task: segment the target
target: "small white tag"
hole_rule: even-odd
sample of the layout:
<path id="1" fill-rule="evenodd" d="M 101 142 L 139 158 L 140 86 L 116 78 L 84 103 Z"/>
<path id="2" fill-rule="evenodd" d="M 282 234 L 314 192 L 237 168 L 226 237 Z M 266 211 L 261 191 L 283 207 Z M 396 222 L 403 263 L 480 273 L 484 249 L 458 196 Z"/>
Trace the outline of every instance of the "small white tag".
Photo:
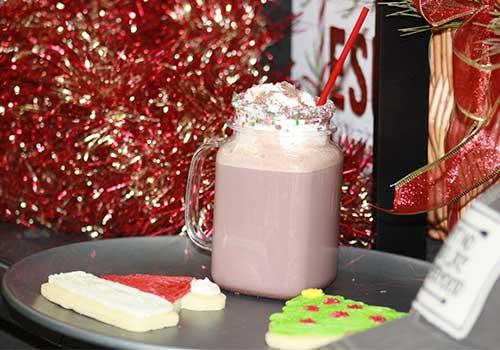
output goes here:
<path id="1" fill-rule="evenodd" d="M 500 274 L 500 214 L 479 201 L 475 201 L 457 224 L 439 252 L 413 304 L 414 308 L 431 323 L 452 337 L 458 340 L 464 339 L 469 333 L 476 321 L 492 288 Z"/>

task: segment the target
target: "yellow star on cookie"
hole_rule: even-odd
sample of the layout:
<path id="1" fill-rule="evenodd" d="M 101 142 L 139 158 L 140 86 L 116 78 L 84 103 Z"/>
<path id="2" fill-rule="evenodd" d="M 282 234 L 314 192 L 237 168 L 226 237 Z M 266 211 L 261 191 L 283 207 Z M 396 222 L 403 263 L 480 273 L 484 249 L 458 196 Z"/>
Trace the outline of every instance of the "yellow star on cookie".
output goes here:
<path id="1" fill-rule="evenodd" d="M 316 298 L 320 297 L 324 295 L 324 293 L 322 289 L 310 288 L 308 289 L 302 290 L 301 295 L 305 298 Z"/>

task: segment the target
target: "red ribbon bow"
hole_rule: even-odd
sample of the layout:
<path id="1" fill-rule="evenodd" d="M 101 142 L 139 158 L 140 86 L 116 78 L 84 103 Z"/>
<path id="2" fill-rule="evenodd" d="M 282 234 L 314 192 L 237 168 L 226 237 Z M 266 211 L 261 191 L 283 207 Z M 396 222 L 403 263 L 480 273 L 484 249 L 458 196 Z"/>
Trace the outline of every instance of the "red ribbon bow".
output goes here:
<path id="1" fill-rule="evenodd" d="M 453 83 L 455 98 L 455 106 L 445 140 L 446 154 L 436 161 L 414 172 L 396 183 L 393 214 L 409 214 L 423 212 L 453 203 L 467 193 L 481 185 L 490 185 L 497 179 L 500 173 L 500 54 L 492 55 L 487 41 L 499 37 L 487 27 L 494 18 L 495 0 L 477 2 L 472 0 L 414 0 L 416 8 L 431 25 L 438 26 L 458 19 L 463 21 L 453 37 Z"/>

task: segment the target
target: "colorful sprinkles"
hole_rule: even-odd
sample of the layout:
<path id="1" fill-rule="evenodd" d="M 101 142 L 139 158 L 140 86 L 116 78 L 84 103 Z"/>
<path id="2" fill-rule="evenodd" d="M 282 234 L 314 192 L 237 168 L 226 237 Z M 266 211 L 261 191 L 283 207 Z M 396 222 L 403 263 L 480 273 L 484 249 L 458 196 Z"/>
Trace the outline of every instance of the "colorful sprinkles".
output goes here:
<path id="1" fill-rule="evenodd" d="M 384 316 L 378 315 L 372 315 L 374 316 L 369 316 L 369 319 L 375 322 L 379 323 L 383 323 L 387 322 L 387 320 Z"/>
<path id="2" fill-rule="evenodd" d="M 336 318 L 342 318 L 349 317 L 349 313 L 344 311 L 334 311 L 331 315 L 331 317 Z"/>
<path id="3" fill-rule="evenodd" d="M 328 298 L 322 303 L 326 305 L 333 304 L 339 304 L 340 302 L 337 298 L 331 297 L 332 298 Z"/>
<path id="4" fill-rule="evenodd" d="M 239 94 L 234 94 L 232 104 L 235 110 L 235 115 L 233 119 L 229 121 L 229 125 L 234 128 L 248 127 L 265 130 L 276 130 L 288 132 L 292 132 L 304 128 L 308 130 L 327 131 L 331 131 L 335 128 L 332 122 L 332 119 L 335 109 L 334 103 L 329 99 L 323 106 L 316 106 L 316 98 L 307 93 L 296 88 L 291 84 L 287 82 L 282 82 L 274 84 L 265 84 L 257 85 Z"/>
<path id="5" fill-rule="evenodd" d="M 320 309 L 318 306 L 314 305 L 307 305 L 303 308 L 306 310 L 314 312 L 318 312 Z"/>
<path id="6" fill-rule="evenodd" d="M 316 323 L 317 322 L 313 319 L 311 318 L 307 318 L 305 319 L 301 319 L 300 321 L 301 323 L 310 324 Z"/>

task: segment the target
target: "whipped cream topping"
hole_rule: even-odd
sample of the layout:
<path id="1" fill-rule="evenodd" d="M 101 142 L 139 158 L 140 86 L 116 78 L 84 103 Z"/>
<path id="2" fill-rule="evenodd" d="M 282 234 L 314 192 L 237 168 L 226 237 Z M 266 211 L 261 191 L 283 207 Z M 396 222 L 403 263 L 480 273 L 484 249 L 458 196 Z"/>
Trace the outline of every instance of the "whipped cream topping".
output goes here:
<path id="1" fill-rule="evenodd" d="M 143 292 L 137 289 L 103 279 L 89 273 L 81 271 L 74 271 L 72 272 L 55 274 L 48 276 L 48 282 L 58 286 L 78 295 L 94 300 L 109 307 L 142 317 L 173 311 L 173 305 L 168 301 L 153 294 Z"/>
<path id="2" fill-rule="evenodd" d="M 218 285 L 212 282 L 207 278 L 206 277 L 202 280 L 203 279 L 193 279 L 191 282 L 191 292 L 197 294 L 209 295 L 211 296 L 220 294 L 221 291 Z"/>
<path id="3" fill-rule="evenodd" d="M 323 106 L 316 106 L 317 97 L 314 97 L 308 93 L 300 90 L 288 82 L 271 83 L 256 85 L 245 91 L 239 94 L 234 94 L 232 102 L 236 112 L 236 117 L 229 123 L 234 127 L 249 127 L 261 130 L 275 130 L 287 132 L 300 131 L 325 131 L 333 129 L 332 118 L 335 108 L 333 103 L 330 99 Z"/>

